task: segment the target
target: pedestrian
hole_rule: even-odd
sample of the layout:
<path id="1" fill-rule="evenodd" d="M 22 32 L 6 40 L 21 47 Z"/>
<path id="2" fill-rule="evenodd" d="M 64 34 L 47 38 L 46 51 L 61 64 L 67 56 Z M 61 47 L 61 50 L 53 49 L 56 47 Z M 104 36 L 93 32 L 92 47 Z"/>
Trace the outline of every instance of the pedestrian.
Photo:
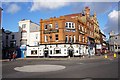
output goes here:
<path id="1" fill-rule="evenodd" d="M 11 53 L 8 53 L 8 58 L 10 62 L 11 60 L 12 56 L 11 58 Z"/>
<path id="2" fill-rule="evenodd" d="M 12 57 L 13 61 L 16 60 L 16 54 L 14 50 Z"/>

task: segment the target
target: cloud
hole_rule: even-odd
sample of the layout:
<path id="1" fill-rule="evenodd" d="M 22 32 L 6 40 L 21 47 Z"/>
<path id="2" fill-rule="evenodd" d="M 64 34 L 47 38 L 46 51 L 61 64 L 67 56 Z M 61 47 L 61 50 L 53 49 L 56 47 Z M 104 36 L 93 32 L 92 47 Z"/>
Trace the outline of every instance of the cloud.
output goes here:
<path id="1" fill-rule="evenodd" d="M 9 13 L 13 14 L 18 12 L 21 8 L 21 7 L 14 3 L 13 4 L 9 4 L 7 10 L 6 9 L 7 13 Z"/>
<path id="2" fill-rule="evenodd" d="M 78 2 L 80 3 L 76 3 L 76 5 L 75 5 L 73 10 L 76 11 L 80 11 L 84 10 L 84 9 L 87 5 L 90 9 L 90 12 L 93 14 L 95 12 L 98 14 L 102 14 L 108 12 L 114 8 L 115 5 L 116 7 L 118 3 L 112 2 L 82 2 L 84 3 Z"/>
<path id="3" fill-rule="evenodd" d="M 68 5 L 69 3 L 70 2 L 66 2 L 63 0 L 54 0 L 56 1 L 50 0 L 44 0 L 46 1 L 41 0 L 38 2 L 33 2 L 32 6 L 30 10 L 31 11 L 41 10 L 46 9 L 52 10 L 53 9 L 57 9 Z"/>
<path id="4" fill-rule="evenodd" d="M 110 31 L 115 31 L 113 32 L 118 33 L 118 17 L 120 17 L 120 11 L 114 10 L 108 14 L 108 20 L 105 26 L 104 31 L 104 32 L 108 34 Z"/>

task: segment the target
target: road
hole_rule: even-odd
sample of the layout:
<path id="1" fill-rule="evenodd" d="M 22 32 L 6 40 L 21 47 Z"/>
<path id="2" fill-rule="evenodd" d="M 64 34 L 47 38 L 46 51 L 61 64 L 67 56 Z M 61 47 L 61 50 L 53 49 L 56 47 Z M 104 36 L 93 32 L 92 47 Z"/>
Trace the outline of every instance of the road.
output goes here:
<path id="1" fill-rule="evenodd" d="M 86 77 L 93 78 L 118 78 L 118 59 L 111 59 L 113 60 L 101 58 L 99 59 L 86 59 L 82 60 L 78 58 L 77 59 L 73 58 L 74 59 L 50 59 L 52 60 L 48 59 L 22 59 L 14 61 L 4 61 L 2 64 L 2 70 L 3 70 L 2 72 L 3 78 L 88 78 Z M 28 65 L 58 65 L 65 66 L 65 69 L 60 70 L 56 71 L 44 72 L 22 72 L 14 70 L 14 68 L 19 67 L 26 66 Z M 35 70 L 33 67 L 31 70 Z M 53 68 L 55 68 L 54 66 Z"/>

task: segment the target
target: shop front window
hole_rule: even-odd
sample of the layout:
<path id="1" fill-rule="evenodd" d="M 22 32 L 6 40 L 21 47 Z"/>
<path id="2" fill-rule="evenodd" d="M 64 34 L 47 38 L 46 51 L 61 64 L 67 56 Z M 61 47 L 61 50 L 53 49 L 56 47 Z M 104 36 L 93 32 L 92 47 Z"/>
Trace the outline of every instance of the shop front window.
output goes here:
<path id="1" fill-rule="evenodd" d="M 31 55 L 37 55 L 37 50 L 31 50 Z"/>
<path id="2" fill-rule="evenodd" d="M 61 50 L 55 50 L 55 54 L 60 54 L 61 52 Z"/>

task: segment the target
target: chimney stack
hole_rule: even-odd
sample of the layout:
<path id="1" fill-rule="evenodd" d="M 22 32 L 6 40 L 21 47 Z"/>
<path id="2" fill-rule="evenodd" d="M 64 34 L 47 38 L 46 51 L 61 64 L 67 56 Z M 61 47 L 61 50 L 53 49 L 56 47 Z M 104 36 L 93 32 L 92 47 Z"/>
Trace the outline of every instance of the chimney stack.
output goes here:
<path id="1" fill-rule="evenodd" d="M 85 14 L 88 18 L 90 15 L 90 8 L 89 7 L 85 7 Z"/>

